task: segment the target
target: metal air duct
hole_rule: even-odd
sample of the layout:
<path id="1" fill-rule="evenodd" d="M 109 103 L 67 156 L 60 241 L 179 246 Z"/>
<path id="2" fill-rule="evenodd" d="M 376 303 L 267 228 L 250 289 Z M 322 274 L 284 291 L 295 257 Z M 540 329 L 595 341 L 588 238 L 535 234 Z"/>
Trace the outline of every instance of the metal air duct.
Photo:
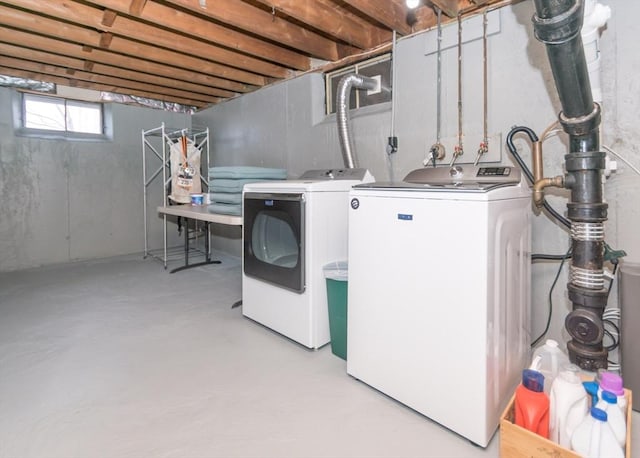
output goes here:
<path id="1" fill-rule="evenodd" d="M 336 108 L 339 138 L 345 167 L 350 168 L 357 168 L 357 161 L 354 152 L 353 141 L 350 134 L 349 121 L 348 117 L 350 92 L 352 87 L 359 89 L 375 89 L 377 85 L 376 80 L 356 74 L 348 74 L 342 78 L 338 84 L 337 91 L 337 104 Z"/>
<path id="2" fill-rule="evenodd" d="M 569 154 L 565 155 L 566 175 L 563 185 L 571 191 L 567 217 L 571 220 L 572 256 L 568 294 L 573 309 L 566 318 L 565 325 L 572 339 L 567 345 L 571 361 L 584 369 L 593 371 L 607 367 L 607 352 L 602 343 L 604 332 L 602 314 L 607 302 L 603 268 L 604 258 L 604 223 L 607 218 L 607 205 L 603 200 L 602 176 L 605 165 L 605 153 L 600 151 L 600 106 L 593 101 L 581 35 L 584 5 L 583 0 L 534 0 L 536 11 L 533 21 L 536 38 L 545 45 L 562 107 L 559 120 L 564 130 L 569 136 Z"/>

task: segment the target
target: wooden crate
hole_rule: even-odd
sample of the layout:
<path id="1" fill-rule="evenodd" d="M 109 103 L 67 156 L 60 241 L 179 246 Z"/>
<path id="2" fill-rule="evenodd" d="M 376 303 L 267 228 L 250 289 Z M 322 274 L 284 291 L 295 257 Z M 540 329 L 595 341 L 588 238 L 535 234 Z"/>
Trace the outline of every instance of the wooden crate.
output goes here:
<path id="1" fill-rule="evenodd" d="M 582 458 L 578 454 L 536 434 L 518 426 L 514 422 L 514 399 L 513 397 L 503 413 L 500 420 L 500 456 L 504 458 Z M 629 390 L 625 390 L 625 396 L 627 400 L 627 421 L 626 458 L 631 458 L 631 420 L 632 392 Z"/>

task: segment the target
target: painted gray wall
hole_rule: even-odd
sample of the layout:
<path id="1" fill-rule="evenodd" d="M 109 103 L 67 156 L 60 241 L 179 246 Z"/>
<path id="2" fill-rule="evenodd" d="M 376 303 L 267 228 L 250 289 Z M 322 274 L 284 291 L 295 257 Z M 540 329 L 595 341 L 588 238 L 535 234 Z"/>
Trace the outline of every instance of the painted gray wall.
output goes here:
<path id="1" fill-rule="evenodd" d="M 191 119 L 188 115 L 112 103 L 114 140 L 105 142 L 84 142 L 39 139 L 15 136 L 11 102 L 17 94 L 12 89 L 0 88 L 0 187 L 2 194 L 0 201 L 0 271 L 16 270 L 35 266 L 139 252 L 143 252 L 144 238 L 142 210 L 143 204 L 141 130 L 158 126 L 163 122 L 178 128 L 189 127 Z M 154 209 L 161 204 L 162 188 L 160 182 L 150 188 L 149 208 L 151 212 L 149 231 L 151 248 L 162 247 L 162 224 Z M 177 244 L 177 237 L 172 237 L 171 241 Z"/>
<path id="2" fill-rule="evenodd" d="M 286 168 L 292 178 L 308 169 L 343 166 L 334 116 L 324 116 L 324 83 L 321 74 L 306 74 L 290 81 L 274 85 L 219 105 L 194 115 L 194 122 L 212 128 L 212 156 L 214 165 L 250 165 Z M 399 138 L 399 152 L 389 161 L 384 150 L 391 123 L 391 105 L 387 104 L 353 113 L 352 126 L 360 166 L 370 169 L 378 180 L 400 179 L 413 169 L 421 167 L 428 147 L 436 140 L 436 56 L 425 52 L 434 39 L 435 30 L 398 41 L 396 55 L 396 134 Z M 533 36 L 531 18 L 534 11 L 532 1 L 500 9 L 500 32 L 489 37 L 489 134 L 502 134 L 501 141 L 490 144 L 491 159 L 507 164 L 512 163 L 503 146 L 506 133 L 515 125 L 526 125 L 540 133 L 557 118 L 560 106 L 544 48 Z M 613 9 L 613 16 L 602 36 L 604 110 L 602 142 L 640 166 L 639 88 L 640 57 L 635 49 L 635 26 L 631 21 L 640 14 L 640 3 L 620 0 L 601 1 Z M 619 161 L 619 170 L 606 183 L 606 195 L 610 205 L 610 219 L 607 225 L 607 239 L 611 247 L 627 249 L 629 261 L 640 261 L 640 240 L 636 234 L 640 222 L 639 207 L 634 201 L 640 189 L 640 178 Z M 463 125 L 465 154 L 459 162 L 473 162 L 482 133 L 482 79 L 481 40 L 466 43 L 463 50 Z M 457 136 L 457 50 L 453 48 L 443 52 L 442 137 L 448 141 Z M 547 293 L 557 270 L 557 264 L 536 264 L 533 268 L 533 332 L 543 329 L 547 316 Z M 542 214 L 534 218 L 533 251 L 548 253 L 565 253 L 569 242 L 567 234 Z M 562 338 L 563 319 L 571 307 L 566 298 L 566 276 L 563 272 L 553 296 L 555 302 L 550 337 Z M 564 134 L 545 142 L 545 171 L 548 176 L 561 174 L 566 145 Z M 231 238 L 217 238 L 216 243 L 223 249 L 239 255 L 241 247 L 238 230 Z M 551 190 L 549 201 L 563 212 L 566 202 L 566 190 Z M 518 139 L 518 147 L 526 161 L 530 158 L 528 142 Z"/>

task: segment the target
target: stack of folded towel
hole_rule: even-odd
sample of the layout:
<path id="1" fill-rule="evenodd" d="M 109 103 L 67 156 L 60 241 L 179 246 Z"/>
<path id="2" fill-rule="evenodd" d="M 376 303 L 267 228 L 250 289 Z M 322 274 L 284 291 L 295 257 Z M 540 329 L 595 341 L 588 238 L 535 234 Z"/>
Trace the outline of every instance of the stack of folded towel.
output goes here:
<path id="1" fill-rule="evenodd" d="M 209 198 L 210 204 L 208 208 L 210 212 L 232 215 L 241 215 L 242 209 L 242 193 L 244 184 L 256 182 L 260 182 L 272 180 L 281 180 L 286 179 L 287 174 L 285 169 L 281 169 L 245 166 L 228 166 L 224 167 L 211 167 L 208 172 L 209 182 Z"/>

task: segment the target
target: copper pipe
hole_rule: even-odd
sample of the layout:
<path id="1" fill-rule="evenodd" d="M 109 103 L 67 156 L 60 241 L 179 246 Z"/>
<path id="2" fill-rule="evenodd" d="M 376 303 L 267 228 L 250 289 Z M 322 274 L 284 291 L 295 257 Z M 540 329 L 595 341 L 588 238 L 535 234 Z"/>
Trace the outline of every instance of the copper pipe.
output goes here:
<path id="1" fill-rule="evenodd" d="M 533 182 L 536 183 L 542 179 L 544 175 L 543 169 L 542 148 L 542 141 L 540 140 L 532 143 L 532 155 L 533 177 Z"/>
<path id="2" fill-rule="evenodd" d="M 557 187 L 564 187 L 564 176 L 557 176 L 552 178 L 543 178 L 536 181 L 533 187 L 533 199 L 534 203 L 537 208 L 541 208 L 543 204 L 544 198 L 544 188 L 552 186 Z"/>

